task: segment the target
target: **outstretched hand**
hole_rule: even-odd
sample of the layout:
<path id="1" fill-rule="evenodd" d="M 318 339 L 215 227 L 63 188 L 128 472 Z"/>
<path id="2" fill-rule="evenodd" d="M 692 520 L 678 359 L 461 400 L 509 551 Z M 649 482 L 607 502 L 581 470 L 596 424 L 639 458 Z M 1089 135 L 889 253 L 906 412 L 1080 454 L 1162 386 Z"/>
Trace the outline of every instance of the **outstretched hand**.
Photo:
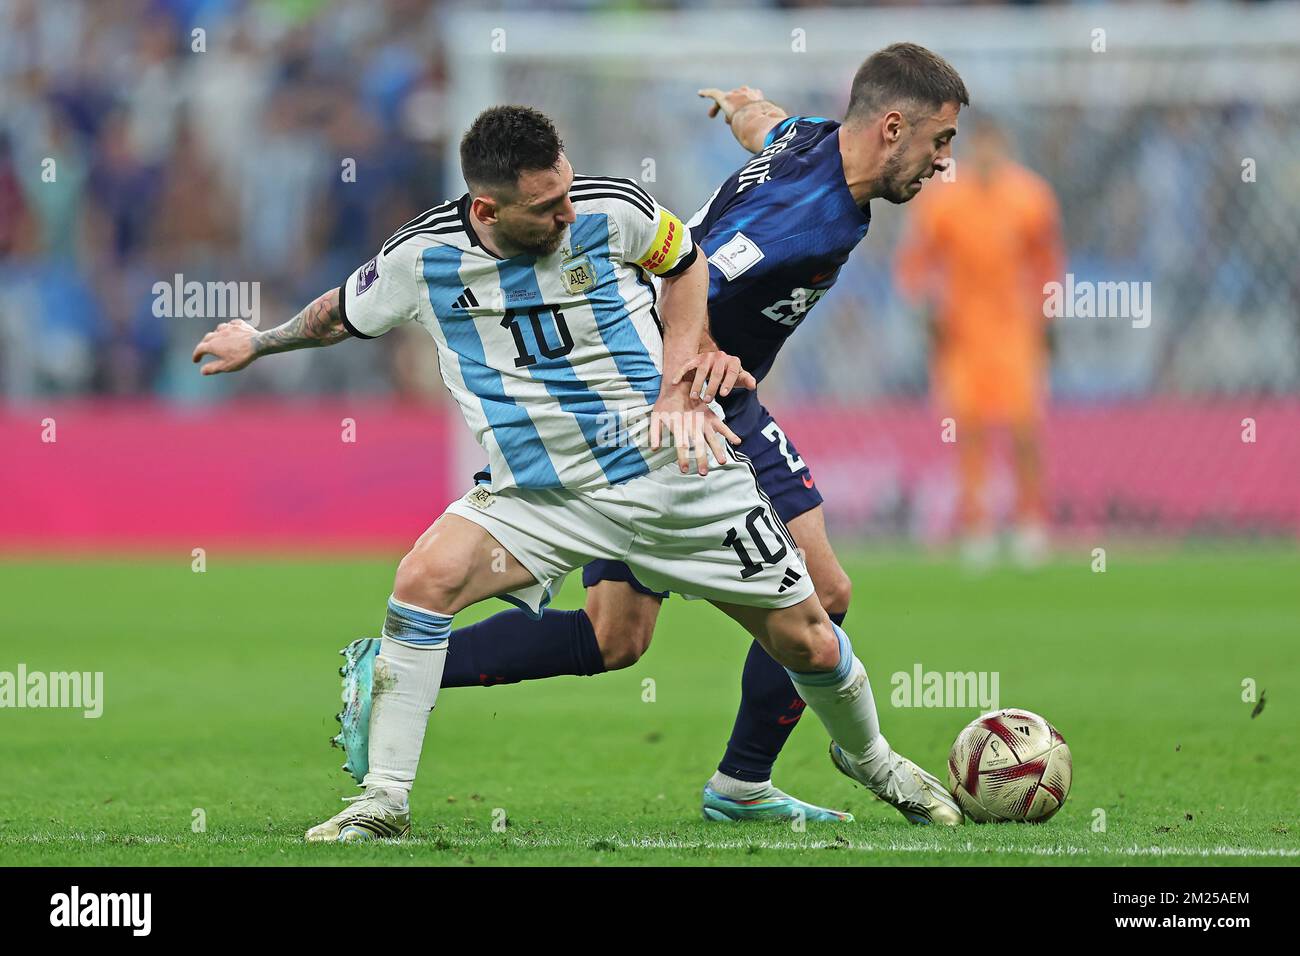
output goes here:
<path id="1" fill-rule="evenodd" d="M 191 361 L 198 363 L 205 355 L 214 357 L 215 361 L 209 362 L 201 367 L 201 374 L 208 375 L 241 370 L 253 361 L 257 354 L 252 343 L 257 330 L 241 318 L 218 324 L 215 330 L 207 333 L 194 349 Z"/>
<path id="2" fill-rule="evenodd" d="M 697 91 L 700 97 L 713 100 L 708 113 L 709 118 L 715 118 L 721 111 L 726 122 L 730 125 L 733 114 L 749 103 L 761 102 L 765 99 L 760 89 L 742 86 L 725 92 L 718 88 L 707 88 Z"/>

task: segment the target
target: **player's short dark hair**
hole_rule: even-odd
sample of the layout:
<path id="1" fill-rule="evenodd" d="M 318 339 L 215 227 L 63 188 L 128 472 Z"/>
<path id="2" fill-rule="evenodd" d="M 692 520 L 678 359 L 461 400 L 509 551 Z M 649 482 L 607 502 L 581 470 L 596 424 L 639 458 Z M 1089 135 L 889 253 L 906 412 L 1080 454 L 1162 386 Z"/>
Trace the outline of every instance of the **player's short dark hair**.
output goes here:
<path id="1" fill-rule="evenodd" d="M 491 107 L 480 113 L 463 137 L 460 144 L 460 158 L 463 175 L 471 191 L 512 189 L 523 172 L 556 168 L 564 146 L 553 123 L 541 112 L 526 106 L 507 105 Z"/>
<path id="2" fill-rule="evenodd" d="M 846 121 L 872 119 L 891 109 L 897 109 L 906 114 L 917 108 L 936 110 L 946 103 L 954 102 L 962 106 L 969 106 L 969 96 L 965 85 L 959 74 L 943 57 L 915 43 L 896 43 L 875 52 L 859 68 L 853 81 Z"/>

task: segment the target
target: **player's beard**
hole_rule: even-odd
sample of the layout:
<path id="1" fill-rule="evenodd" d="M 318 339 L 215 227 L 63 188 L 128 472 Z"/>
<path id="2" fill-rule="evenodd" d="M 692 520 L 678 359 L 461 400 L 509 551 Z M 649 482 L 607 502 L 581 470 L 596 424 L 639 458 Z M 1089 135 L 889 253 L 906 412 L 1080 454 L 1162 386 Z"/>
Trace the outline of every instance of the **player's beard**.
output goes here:
<path id="1" fill-rule="evenodd" d="M 543 234 L 534 233 L 519 235 L 508 233 L 503 237 L 510 245 L 519 250 L 519 254 L 525 254 L 540 257 L 545 257 L 550 255 L 558 249 L 564 236 L 565 226 L 553 231 Z"/>
<path id="2" fill-rule="evenodd" d="M 904 143 L 900 145 L 887 159 L 880 175 L 880 196 L 890 202 L 897 204 L 905 203 L 914 195 L 909 188 L 912 180 L 905 176 L 903 169 Z"/>
<path id="3" fill-rule="evenodd" d="M 919 193 L 919 189 L 913 188 L 925 174 L 926 170 L 922 170 L 915 175 L 910 175 L 904 168 L 904 159 L 907 143 L 900 144 L 886 160 L 878 180 L 880 184 L 878 195 L 891 203 L 898 204 L 906 203 Z"/>

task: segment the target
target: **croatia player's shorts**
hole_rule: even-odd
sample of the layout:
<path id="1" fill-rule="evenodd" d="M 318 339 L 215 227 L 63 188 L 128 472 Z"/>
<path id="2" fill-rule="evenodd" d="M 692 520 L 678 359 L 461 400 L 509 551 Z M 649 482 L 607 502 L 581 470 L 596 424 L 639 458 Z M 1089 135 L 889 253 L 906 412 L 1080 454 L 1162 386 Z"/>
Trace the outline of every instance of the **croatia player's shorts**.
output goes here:
<path id="1" fill-rule="evenodd" d="M 675 461 L 637 478 L 612 486 L 589 491 L 508 488 L 494 493 L 482 484 L 446 509 L 483 527 L 532 574 L 537 583 L 506 598 L 538 615 L 570 571 L 595 560 L 622 563 L 642 586 L 654 592 L 677 592 L 685 596 L 761 608 L 780 608 L 795 605 L 815 593 L 807 569 L 786 527 L 758 484 L 756 468 L 741 451 L 722 466 L 711 460 L 708 475 L 682 474 Z"/>
<path id="2" fill-rule="evenodd" d="M 789 438 L 753 392 L 747 392 L 736 406 L 727 410 L 727 423 L 743 441 L 736 449 L 749 459 L 757 474 L 758 485 L 782 522 L 788 522 L 822 504 L 824 500 L 816 487 L 810 470 Z M 623 581 L 640 593 L 665 599 L 667 593 L 651 589 L 638 580 L 626 563 L 596 559 L 583 568 L 583 585 L 589 588 L 602 581 Z"/>

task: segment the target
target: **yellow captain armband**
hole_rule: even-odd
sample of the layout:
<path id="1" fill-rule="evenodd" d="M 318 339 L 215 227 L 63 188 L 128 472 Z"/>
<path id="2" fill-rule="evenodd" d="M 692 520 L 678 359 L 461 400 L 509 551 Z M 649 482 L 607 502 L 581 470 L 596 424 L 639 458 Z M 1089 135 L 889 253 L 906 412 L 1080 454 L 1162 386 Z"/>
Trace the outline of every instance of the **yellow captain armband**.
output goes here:
<path id="1" fill-rule="evenodd" d="M 669 272 L 677 265 L 682 250 L 686 228 L 678 218 L 667 210 L 661 208 L 659 226 L 655 236 L 647 252 L 638 264 L 647 271 L 661 276 Z"/>

